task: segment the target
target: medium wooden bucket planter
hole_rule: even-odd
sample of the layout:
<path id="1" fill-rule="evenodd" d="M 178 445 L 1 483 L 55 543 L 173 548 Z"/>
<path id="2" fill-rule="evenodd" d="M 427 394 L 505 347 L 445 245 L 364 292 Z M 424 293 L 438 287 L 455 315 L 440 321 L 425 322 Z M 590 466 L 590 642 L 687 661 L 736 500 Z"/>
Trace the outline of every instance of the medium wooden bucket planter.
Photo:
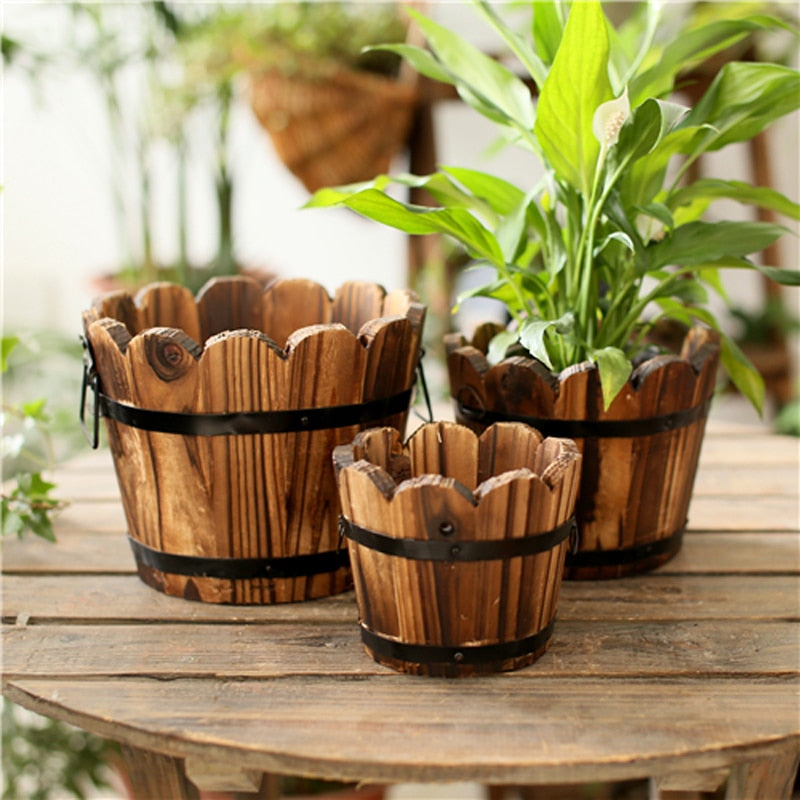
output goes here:
<path id="1" fill-rule="evenodd" d="M 387 427 L 360 432 L 352 443 L 335 448 L 333 458 L 341 491 L 343 532 L 348 538 L 362 638 L 368 652 L 380 663 L 411 674 L 454 677 L 516 669 L 533 662 L 547 647 L 554 625 L 565 556 L 573 529 L 580 457 L 575 443 L 567 439 L 543 439 L 537 431 L 519 423 L 494 424 L 479 437 L 468 428 L 447 421 L 422 425 L 403 448 L 398 432 Z"/>
<path id="2" fill-rule="evenodd" d="M 95 404 L 105 420 L 140 578 L 167 594 L 218 603 L 258 604 L 296 601 L 335 594 L 352 587 L 346 551 L 339 545 L 339 503 L 331 456 L 334 446 L 351 440 L 361 428 L 377 424 L 404 427 L 417 364 L 425 309 L 408 290 L 389 293 L 372 283 L 345 283 L 331 299 L 321 285 L 305 280 L 277 280 L 265 289 L 250 278 L 213 279 L 195 298 L 186 288 L 166 283 L 149 285 L 134 298 L 123 292 L 102 296 L 83 317 L 89 364 L 85 384 L 96 392 Z"/>
<path id="3" fill-rule="evenodd" d="M 652 569 L 668 561 L 680 550 L 719 358 L 719 336 L 706 328 L 693 328 L 685 338 L 680 355 L 659 355 L 638 364 L 626 386 L 609 407 L 604 411 L 597 368 L 589 361 L 553 375 L 537 360 L 513 356 L 490 368 L 484 355 L 494 331 L 489 325 L 477 330 L 471 345 L 459 334 L 448 335 L 446 344 L 449 381 L 457 420 L 479 431 L 497 420 L 522 420 L 551 436 L 568 436 L 575 439 L 583 455 L 581 485 L 576 511 L 579 533 L 579 550 L 567 557 L 565 577 L 573 580 L 614 578 Z"/>
<path id="4" fill-rule="evenodd" d="M 274 69 L 251 75 L 251 106 L 257 119 L 269 135 L 278 155 L 290 171 L 312 192 L 324 187 L 366 180 L 388 171 L 393 157 L 403 149 L 412 120 L 417 96 L 416 86 L 412 83 L 331 64 L 319 63 L 290 74 Z"/>

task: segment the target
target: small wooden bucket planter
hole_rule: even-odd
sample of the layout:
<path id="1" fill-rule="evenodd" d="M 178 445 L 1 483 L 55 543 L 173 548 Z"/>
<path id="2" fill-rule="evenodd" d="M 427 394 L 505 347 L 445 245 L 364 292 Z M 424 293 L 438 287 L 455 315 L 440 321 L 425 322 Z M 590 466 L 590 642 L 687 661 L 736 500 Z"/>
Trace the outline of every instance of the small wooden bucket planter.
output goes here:
<path id="1" fill-rule="evenodd" d="M 414 83 L 322 62 L 301 66 L 296 73 L 288 74 L 276 69 L 254 74 L 251 78 L 251 106 L 256 117 L 269 136 L 278 155 L 290 171 L 312 192 L 324 187 L 366 180 L 388 171 L 392 158 L 403 149 L 414 113 L 417 91 Z"/>
<path id="2" fill-rule="evenodd" d="M 479 432 L 497 420 L 522 420 L 551 436 L 566 436 L 575 439 L 583 455 L 581 486 L 576 511 L 579 533 L 579 550 L 567 557 L 565 577 L 571 579 L 598 579 L 618 577 L 652 569 L 666 562 L 680 550 L 719 358 L 719 337 L 708 329 L 697 327 L 685 337 L 680 355 L 659 355 L 638 364 L 625 388 L 606 411 L 603 407 L 598 371 L 589 361 L 553 375 L 537 360 L 514 356 L 490 368 L 484 354 L 495 331 L 489 325 L 477 330 L 471 344 L 458 334 L 448 335 L 446 345 L 450 388 L 458 420 Z"/>
<path id="3" fill-rule="evenodd" d="M 168 282 L 146 286 L 135 299 L 121 291 L 99 298 L 83 317 L 88 359 L 85 382 L 95 393 L 95 406 L 105 420 L 139 574 L 146 583 L 170 595 L 218 603 L 258 604 L 298 601 L 342 592 L 351 586 L 346 550 L 339 545 L 339 503 L 331 456 L 334 446 L 350 440 L 361 428 L 377 424 L 404 427 L 419 351 L 425 309 L 408 290 L 387 293 L 375 283 L 347 283 L 331 299 L 321 285 L 305 280 L 277 280 L 265 288 L 249 278 L 214 279 L 194 298 L 188 290 Z"/>
<path id="4" fill-rule="evenodd" d="M 537 431 L 517 422 L 493 425 L 479 437 L 465 426 L 438 421 L 421 426 L 403 448 L 398 432 L 388 427 L 361 432 L 352 443 L 335 448 L 333 458 L 339 482 L 343 513 L 342 528 L 348 539 L 363 643 L 377 662 L 411 674 L 453 677 L 515 669 L 532 663 L 547 647 L 554 625 L 565 556 L 573 528 L 580 456 L 572 440 L 543 439 Z"/>

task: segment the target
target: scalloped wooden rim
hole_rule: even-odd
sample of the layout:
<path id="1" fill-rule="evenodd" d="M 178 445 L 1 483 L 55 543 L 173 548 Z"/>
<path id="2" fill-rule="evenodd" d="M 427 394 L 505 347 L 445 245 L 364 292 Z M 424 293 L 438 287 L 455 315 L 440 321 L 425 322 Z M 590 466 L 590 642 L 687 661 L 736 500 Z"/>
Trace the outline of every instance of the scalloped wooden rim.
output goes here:
<path id="1" fill-rule="evenodd" d="M 543 458 L 536 458 L 542 468 L 541 475 L 528 466 L 518 467 L 487 477 L 472 490 L 456 479 L 435 473 L 421 473 L 397 482 L 384 467 L 365 458 L 355 458 L 355 453 L 365 438 L 385 429 L 369 429 L 358 434 L 352 443 L 337 446 L 334 450 L 333 459 L 340 482 L 345 482 L 344 473 L 357 472 L 366 477 L 387 501 L 391 502 L 399 495 L 433 486 L 456 493 L 467 499 L 477 509 L 491 494 L 517 482 L 528 481 L 537 483 L 552 496 L 561 493 L 567 478 L 573 478 L 580 465 L 581 455 L 573 440 L 550 437 L 543 438 L 539 432 L 523 423 L 498 423 L 489 427 L 480 435 L 457 423 L 440 421 L 425 424 L 416 430 L 402 446 L 402 455 L 408 456 L 415 437 L 421 438 L 422 431 L 428 427 L 442 425 L 459 429 L 476 440 L 480 450 L 482 442 L 486 447 L 496 425 L 509 426 L 519 429 L 519 434 L 538 438 L 537 455 L 541 452 Z"/>
<path id="2" fill-rule="evenodd" d="M 93 307 L 83 313 L 83 325 L 87 334 L 97 326 L 104 327 L 108 332 L 116 322 L 122 329 L 115 329 L 112 337 L 121 354 L 125 356 L 132 340 L 154 334 L 173 336 L 199 363 L 210 348 L 233 337 L 254 339 L 263 342 L 284 360 L 289 360 L 300 342 L 312 336 L 323 334 L 328 331 L 342 331 L 357 341 L 367 352 L 381 329 L 401 320 L 408 320 L 412 333 L 421 333 L 425 309 L 413 291 L 406 289 L 397 289 L 387 292 L 380 284 L 374 283 L 369 284 L 383 291 L 383 301 L 406 294 L 408 301 L 408 307 L 405 314 L 390 314 L 369 319 L 362 324 L 358 332 L 354 333 L 341 322 L 320 323 L 299 327 L 292 332 L 287 340 L 287 346 L 283 348 L 264 332 L 256 329 L 239 328 L 211 334 L 202 345 L 181 328 L 169 326 L 154 326 L 131 335 L 122 321 L 114 317 L 106 316 L 100 317 L 95 307 L 104 297 L 113 294 L 129 298 L 137 310 L 144 308 L 143 303 L 157 286 L 176 286 L 167 282 L 155 282 L 145 286 L 135 292 L 114 292 L 102 295 L 93 302 Z M 312 284 L 323 290 L 332 305 L 334 299 L 323 285 L 310 279 L 296 278 L 277 278 L 264 287 L 262 294 L 266 295 L 271 289 L 281 284 L 299 282 Z M 210 288 L 222 279 L 210 278 L 193 297 L 196 305 Z M 350 284 L 369 283 L 360 281 L 342 283 L 341 288 Z M 257 283 L 252 278 L 241 277 L 242 281 Z M 127 339 L 122 330 L 128 333 Z"/>

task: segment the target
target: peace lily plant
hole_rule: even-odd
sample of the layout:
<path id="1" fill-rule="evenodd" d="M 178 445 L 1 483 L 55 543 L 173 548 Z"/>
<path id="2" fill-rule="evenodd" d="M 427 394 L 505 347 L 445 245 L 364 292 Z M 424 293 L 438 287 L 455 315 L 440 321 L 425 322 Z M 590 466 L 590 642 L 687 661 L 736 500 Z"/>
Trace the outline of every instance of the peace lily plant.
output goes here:
<path id="1" fill-rule="evenodd" d="M 606 407 L 626 383 L 635 360 L 645 352 L 648 332 L 662 318 L 721 328 L 708 303 L 710 289 L 725 297 L 720 268 L 756 269 L 778 282 L 797 286 L 800 272 L 757 263 L 749 258 L 786 233 L 786 227 L 764 222 L 702 219 L 706 208 L 721 197 L 771 209 L 792 220 L 800 219 L 800 206 L 777 191 L 723 178 L 688 179 L 690 165 L 702 155 L 748 139 L 800 105 L 800 76 L 796 70 L 776 63 L 726 63 L 693 109 L 680 104 L 672 97 L 681 72 L 751 34 L 781 28 L 797 35 L 787 24 L 766 15 L 713 21 L 660 44 L 656 38 L 663 21 L 661 4 L 647 3 L 640 16 L 615 29 L 598 2 L 534 2 L 530 36 L 517 34 L 486 0 L 474 0 L 474 7 L 499 34 L 529 76 L 534 94 L 519 76 L 453 32 L 413 10 L 408 10 L 428 42 L 425 49 L 406 44 L 387 46 L 428 77 L 454 85 L 463 100 L 494 123 L 510 144 L 534 152 L 545 172 L 536 185 L 520 187 L 489 173 L 448 166 L 429 176 L 380 176 L 367 183 L 319 190 L 307 204 L 316 207 L 342 206 L 410 234 L 444 234 L 460 242 L 472 259 L 495 270 L 493 280 L 459 297 L 486 296 L 503 301 L 513 322 L 491 342 L 488 357 L 493 364 L 519 344 L 555 372 L 589 359 L 598 365 Z M 733 341 L 722 332 L 722 360 L 733 382 L 760 410 L 764 383 Z M 427 207 L 397 200 L 397 185 L 424 187 L 439 205 Z"/>

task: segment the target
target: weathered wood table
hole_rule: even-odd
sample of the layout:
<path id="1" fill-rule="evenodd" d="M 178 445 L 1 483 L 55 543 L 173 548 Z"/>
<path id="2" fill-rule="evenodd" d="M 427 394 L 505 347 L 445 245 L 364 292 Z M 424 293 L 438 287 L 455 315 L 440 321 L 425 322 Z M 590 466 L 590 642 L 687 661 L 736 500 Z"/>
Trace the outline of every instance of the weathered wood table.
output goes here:
<path id="1" fill-rule="evenodd" d="M 55 475 L 61 495 L 73 501 L 57 521 L 57 545 L 30 539 L 5 543 L 3 591 L 3 693 L 28 708 L 122 742 L 137 777 L 137 791 L 145 800 L 194 797 L 194 782 L 208 788 L 255 786 L 264 771 L 376 782 L 476 781 L 486 784 L 570 783 L 652 777 L 655 793 L 716 788 L 727 780 L 729 798 L 789 799 L 800 752 L 800 650 L 798 500 L 798 441 L 747 428 L 732 431 L 711 421 L 682 553 L 655 574 L 609 582 L 564 583 L 552 647 L 536 664 L 517 672 L 477 679 L 449 680 L 400 675 L 371 661 L 360 645 L 353 594 L 302 604 L 262 607 L 213 606 L 164 596 L 142 584 L 135 574 L 109 454 L 103 451 L 79 459 Z"/>

